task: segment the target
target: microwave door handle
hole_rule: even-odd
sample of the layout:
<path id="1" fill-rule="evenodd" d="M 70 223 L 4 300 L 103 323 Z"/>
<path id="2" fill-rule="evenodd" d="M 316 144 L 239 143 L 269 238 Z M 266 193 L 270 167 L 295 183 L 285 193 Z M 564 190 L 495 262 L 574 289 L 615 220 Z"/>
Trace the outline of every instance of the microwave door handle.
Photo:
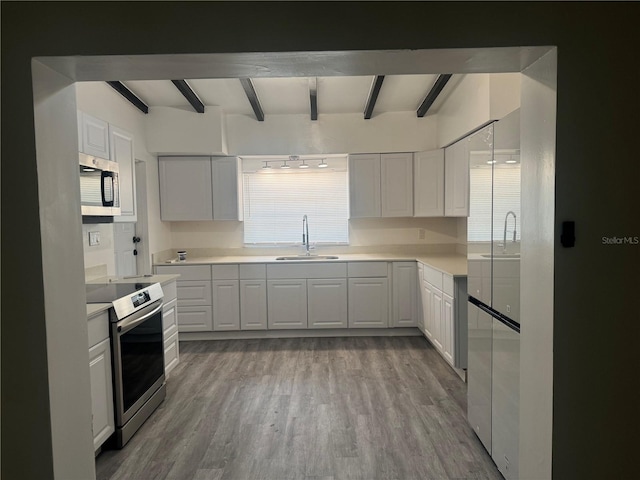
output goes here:
<path id="1" fill-rule="evenodd" d="M 112 207 L 114 204 L 114 191 L 115 189 L 113 172 L 106 171 L 102 171 L 101 178 L 101 185 L 102 205 L 106 207 Z M 111 198 L 107 201 L 106 194 L 106 189 L 105 187 L 107 178 L 109 179 L 111 187 L 110 190 L 111 194 Z"/>

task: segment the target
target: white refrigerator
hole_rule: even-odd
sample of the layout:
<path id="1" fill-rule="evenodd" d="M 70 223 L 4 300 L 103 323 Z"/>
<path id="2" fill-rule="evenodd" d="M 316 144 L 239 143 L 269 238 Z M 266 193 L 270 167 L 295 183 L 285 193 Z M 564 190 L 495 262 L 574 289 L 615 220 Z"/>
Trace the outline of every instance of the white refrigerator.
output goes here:
<path id="1" fill-rule="evenodd" d="M 518 479 L 519 431 L 520 285 L 520 147 L 519 109 L 487 126 L 464 139 L 469 160 L 470 207 L 467 228 L 468 268 L 468 421 L 506 479 Z"/>

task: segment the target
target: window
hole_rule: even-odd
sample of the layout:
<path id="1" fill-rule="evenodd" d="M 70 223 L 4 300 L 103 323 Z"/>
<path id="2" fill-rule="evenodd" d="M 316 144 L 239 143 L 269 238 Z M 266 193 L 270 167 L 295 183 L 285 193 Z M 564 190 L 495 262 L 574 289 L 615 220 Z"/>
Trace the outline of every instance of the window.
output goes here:
<path id="1" fill-rule="evenodd" d="M 517 217 L 516 239 L 520 241 L 520 164 L 512 166 L 496 166 L 493 170 L 493 240 L 502 242 L 504 231 L 504 220 L 508 211 L 513 211 Z M 492 195 L 491 168 L 470 168 L 470 188 L 478 194 L 470 206 L 471 210 L 468 220 L 468 240 L 477 242 L 490 241 L 491 231 L 487 226 L 491 224 L 492 207 L 491 202 Z M 513 219 L 509 218 L 507 239 L 511 239 L 513 230 Z"/>
<path id="2" fill-rule="evenodd" d="M 326 158 L 329 168 L 317 168 L 319 161 L 309 160 L 310 168 L 302 169 L 297 168 L 301 161 L 290 164 L 292 168 L 285 170 L 279 168 L 281 161 L 271 160 L 267 161 L 255 158 L 243 159 L 244 233 L 244 244 L 298 244 L 302 242 L 302 217 L 308 215 L 310 243 L 348 243 L 348 217 L 349 212 L 347 164 L 346 157 Z M 261 168 L 267 164 L 274 168 Z"/>

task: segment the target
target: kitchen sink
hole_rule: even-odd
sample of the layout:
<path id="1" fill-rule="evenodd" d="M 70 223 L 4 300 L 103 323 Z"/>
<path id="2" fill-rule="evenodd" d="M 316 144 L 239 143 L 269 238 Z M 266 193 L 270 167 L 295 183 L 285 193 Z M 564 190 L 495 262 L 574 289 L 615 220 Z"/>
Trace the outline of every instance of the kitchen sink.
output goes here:
<path id="1" fill-rule="evenodd" d="M 489 254 L 482 254 L 481 256 L 485 258 L 492 258 L 492 257 L 497 259 L 502 258 L 520 258 L 520 254 L 494 254 L 493 256 Z"/>
<path id="2" fill-rule="evenodd" d="M 277 261 L 287 261 L 294 260 L 292 261 L 325 260 L 334 260 L 339 258 L 338 256 L 324 255 L 309 255 L 311 256 L 303 255 L 297 256 L 285 256 L 276 258 Z"/>

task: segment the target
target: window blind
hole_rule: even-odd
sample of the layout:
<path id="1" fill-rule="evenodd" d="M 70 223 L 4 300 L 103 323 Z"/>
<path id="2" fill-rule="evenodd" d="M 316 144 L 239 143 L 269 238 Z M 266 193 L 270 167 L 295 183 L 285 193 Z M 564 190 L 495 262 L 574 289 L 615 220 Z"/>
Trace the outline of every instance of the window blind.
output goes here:
<path id="1" fill-rule="evenodd" d="M 492 197 L 491 168 L 470 168 L 470 188 L 474 193 L 474 197 L 471 203 L 468 221 L 467 233 L 469 241 L 491 241 L 491 235 L 493 230 L 493 241 L 502 242 L 504 233 L 504 220 L 508 211 L 513 211 L 517 217 L 516 240 L 520 240 L 521 225 L 520 204 L 520 165 L 510 167 L 497 167 L 493 169 L 493 229 L 488 228 L 492 221 L 492 206 L 491 201 Z M 507 229 L 507 239 L 513 239 L 513 218 L 509 218 Z"/>
<path id="2" fill-rule="evenodd" d="M 244 243 L 249 244 L 283 244 L 302 243 L 302 219 L 304 214 L 308 216 L 310 239 L 311 243 L 348 243 L 348 179 L 346 171 L 296 171 L 287 172 L 257 173 L 247 173 L 243 174 L 244 190 Z"/>

